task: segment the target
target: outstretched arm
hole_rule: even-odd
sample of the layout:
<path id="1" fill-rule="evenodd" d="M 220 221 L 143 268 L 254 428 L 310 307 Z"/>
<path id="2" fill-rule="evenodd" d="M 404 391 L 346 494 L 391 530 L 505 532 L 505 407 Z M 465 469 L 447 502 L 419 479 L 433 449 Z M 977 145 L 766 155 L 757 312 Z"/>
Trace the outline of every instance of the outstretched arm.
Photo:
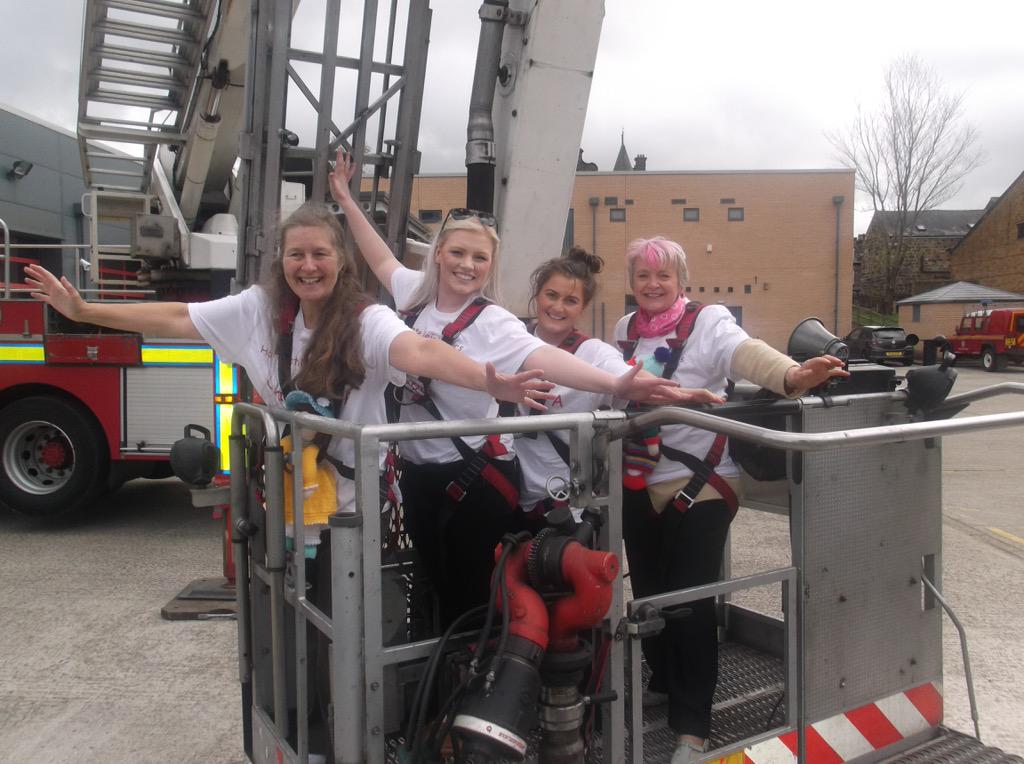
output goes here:
<path id="1" fill-rule="evenodd" d="M 85 301 L 65 277 L 58 279 L 46 269 L 36 265 L 30 265 L 25 268 L 26 281 L 32 288 L 32 297 L 48 304 L 60 313 L 73 320 L 121 330 L 140 332 L 147 335 L 171 338 L 203 339 L 191 320 L 186 303 L 177 302 L 115 303 L 90 303 Z"/>
<path id="2" fill-rule="evenodd" d="M 551 397 L 545 393 L 554 386 L 542 380 L 543 370 L 531 370 L 512 375 L 498 374 L 490 362 L 484 367 L 442 341 L 422 337 L 413 332 L 402 332 L 392 341 L 389 350 L 389 362 L 396 368 L 407 373 L 439 380 L 471 389 L 487 392 L 499 400 L 521 403 L 540 412 L 547 409 L 541 402 Z"/>
<path id="3" fill-rule="evenodd" d="M 374 226 L 366 217 L 361 205 L 352 196 L 349 184 L 357 169 L 349 154 L 340 148 L 336 156 L 335 169 L 328 175 L 332 198 L 338 203 L 345 215 L 348 226 L 365 261 L 383 287 L 391 293 L 391 276 L 401 264 L 378 233 Z"/>
<path id="4" fill-rule="evenodd" d="M 839 377 L 850 377 L 849 372 L 843 369 L 843 361 L 831 355 L 826 355 L 808 359 L 799 366 L 794 366 L 787 370 L 785 377 L 785 385 L 787 396 L 814 388 L 832 378 Z"/>
<path id="5" fill-rule="evenodd" d="M 527 356 L 524 366 L 543 368 L 548 379 L 562 385 L 589 392 L 610 394 L 619 399 L 644 401 L 663 393 L 671 395 L 670 391 L 679 387 L 676 382 L 659 378 L 649 374 L 640 375 L 641 367 L 636 366 L 618 377 L 595 367 L 556 347 L 545 345 L 534 350 Z"/>

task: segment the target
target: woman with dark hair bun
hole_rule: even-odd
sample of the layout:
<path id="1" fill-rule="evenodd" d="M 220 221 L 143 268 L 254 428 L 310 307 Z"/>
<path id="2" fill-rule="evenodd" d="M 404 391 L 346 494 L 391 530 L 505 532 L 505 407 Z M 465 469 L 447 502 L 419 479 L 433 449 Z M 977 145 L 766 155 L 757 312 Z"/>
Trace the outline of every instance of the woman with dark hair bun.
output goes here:
<path id="1" fill-rule="evenodd" d="M 571 353 L 584 362 L 617 376 L 630 369 L 620 350 L 598 339 L 588 337 L 578 330 L 577 323 L 584 310 L 591 304 L 598 290 L 597 274 L 603 269 L 604 261 L 599 257 L 575 245 L 565 256 L 545 261 L 530 276 L 532 296 L 531 304 L 536 316 L 530 327 L 532 333 L 547 343 Z M 569 478 L 567 433 L 550 431 L 533 436 L 520 436 L 515 442 L 522 469 L 522 485 L 520 500 L 525 526 L 535 531 L 541 524 L 545 513 L 559 504 L 548 494 L 548 484 L 552 477 Z M 551 392 L 552 398 L 548 402 L 548 413 L 581 413 L 609 407 L 614 403 L 611 395 L 588 392 L 558 385 Z M 674 402 L 685 403 L 723 402 L 721 398 L 705 390 L 683 390 L 675 390 Z M 520 414 L 527 415 L 530 411 L 520 406 Z"/>

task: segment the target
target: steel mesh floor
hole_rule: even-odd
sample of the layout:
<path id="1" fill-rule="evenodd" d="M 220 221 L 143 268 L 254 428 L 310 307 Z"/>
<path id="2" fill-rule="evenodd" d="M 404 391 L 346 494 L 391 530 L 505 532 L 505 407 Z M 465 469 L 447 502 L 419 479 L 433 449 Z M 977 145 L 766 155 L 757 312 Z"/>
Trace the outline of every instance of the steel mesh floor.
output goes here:
<path id="1" fill-rule="evenodd" d="M 719 675 L 712 712 L 710 748 L 716 749 L 780 725 L 785 716 L 783 705 L 784 673 L 782 660 L 737 643 L 726 642 L 719 647 Z M 644 757 L 646 761 L 668 761 L 675 746 L 676 736 L 667 726 L 667 707 L 658 707 L 644 711 Z M 648 679 L 648 670 L 644 665 L 644 679 Z"/>
<path id="2" fill-rule="evenodd" d="M 1016 755 L 1008 754 L 999 749 L 986 746 L 975 738 L 950 730 L 943 730 L 944 735 L 897 757 L 886 760 L 887 764 L 1024 764 L 1024 758 Z"/>
<path id="3" fill-rule="evenodd" d="M 720 667 L 712 714 L 711 747 L 718 748 L 761 732 L 781 723 L 785 713 L 782 707 L 783 685 L 783 665 L 781 660 L 736 643 L 725 643 L 720 646 Z M 668 761 L 674 749 L 676 736 L 667 726 L 667 707 L 644 709 L 644 759 L 650 762 Z M 595 731 L 586 760 L 595 764 L 601 760 L 602 749 L 600 733 Z M 398 749 L 403 741 L 399 738 L 389 738 L 387 745 L 388 764 L 399 764 Z M 535 730 L 531 736 L 526 762 L 536 762 L 541 731 Z M 631 755 L 631 743 L 626 739 L 627 757 Z M 649 673 L 644 665 L 645 682 Z M 627 682 L 627 701 L 631 692 Z"/>

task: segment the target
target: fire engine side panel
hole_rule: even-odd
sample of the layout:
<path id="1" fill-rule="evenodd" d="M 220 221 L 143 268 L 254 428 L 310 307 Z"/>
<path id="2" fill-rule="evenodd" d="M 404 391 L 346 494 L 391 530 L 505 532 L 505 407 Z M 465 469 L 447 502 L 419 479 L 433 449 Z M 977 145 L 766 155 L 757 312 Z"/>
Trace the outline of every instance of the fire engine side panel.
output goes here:
<path id="1" fill-rule="evenodd" d="M 803 483 L 793 485 L 794 554 L 803 572 L 803 642 L 806 722 L 812 723 L 929 681 L 942 682 L 941 616 L 938 607 L 922 609 L 921 561 L 931 554 L 941 571 L 941 450 L 938 442 L 915 441 L 889 445 L 839 449 L 803 454 Z M 867 400 L 830 408 L 806 409 L 803 418 L 804 432 L 821 432 L 901 423 L 908 420 L 903 405 L 889 401 Z"/>
<path id="2" fill-rule="evenodd" d="M 210 365 L 192 366 L 148 366 L 124 369 L 125 396 L 124 436 L 122 446 L 126 454 L 137 452 L 169 452 L 171 445 L 183 436 L 185 426 L 189 424 L 199 425 L 214 433 L 213 380 Z"/>
<path id="3" fill-rule="evenodd" d="M 53 366 L 44 365 L 42 342 L 34 344 L 28 343 L 20 345 L 5 343 L 0 344 L 0 392 L 24 385 L 31 385 L 34 391 L 26 394 L 46 394 L 46 388 L 63 392 L 78 401 L 98 419 L 110 447 L 110 457 L 116 459 L 120 456 L 119 446 L 121 429 L 120 368 L 114 367 Z M 11 358 L 36 358 L 39 360 L 8 360 Z"/>

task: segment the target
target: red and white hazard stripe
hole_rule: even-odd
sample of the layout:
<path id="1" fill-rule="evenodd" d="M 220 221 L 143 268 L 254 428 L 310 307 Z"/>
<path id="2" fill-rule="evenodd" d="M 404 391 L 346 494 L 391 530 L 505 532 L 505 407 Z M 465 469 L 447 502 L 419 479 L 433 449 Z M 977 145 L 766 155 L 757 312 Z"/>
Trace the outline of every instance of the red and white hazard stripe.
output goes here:
<path id="1" fill-rule="evenodd" d="M 943 713 L 942 686 L 940 682 L 930 682 L 815 723 L 806 728 L 806 764 L 840 764 L 885 748 L 913 735 L 935 727 L 941 722 Z M 792 764 L 797 761 L 797 733 L 794 731 L 759 743 L 735 754 L 714 760 L 715 764 Z"/>

